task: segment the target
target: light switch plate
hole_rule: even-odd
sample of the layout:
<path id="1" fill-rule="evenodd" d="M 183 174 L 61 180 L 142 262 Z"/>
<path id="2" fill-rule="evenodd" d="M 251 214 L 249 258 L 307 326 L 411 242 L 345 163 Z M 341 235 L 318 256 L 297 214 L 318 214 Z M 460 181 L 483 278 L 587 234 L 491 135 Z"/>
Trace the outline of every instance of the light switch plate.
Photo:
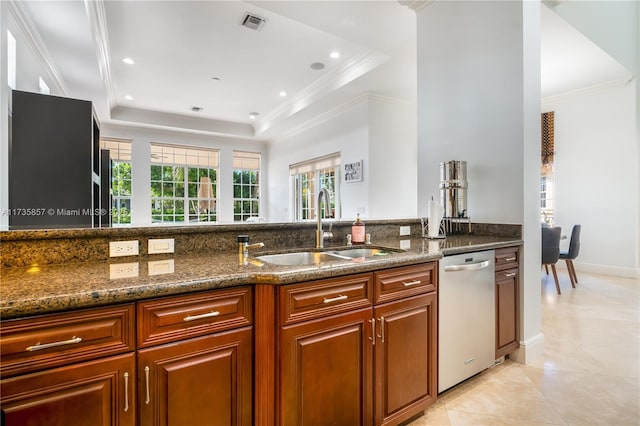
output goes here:
<path id="1" fill-rule="evenodd" d="M 400 248 L 406 250 L 411 248 L 411 240 L 400 240 Z"/>
<path id="2" fill-rule="evenodd" d="M 411 230 L 410 226 L 400 226 L 400 232 L 399 230 L 400 236 L 405 236 L 410 235 L 411 231 Z"/>
<path id="3" fill-rule="evenodd" d="M 173 253 L 174 253 L 174 241 L 173 237 L 168 239 L 148 239 L 148 254 Z"/>
<path id="4" fill-rule="evenodd" d="M 109 243 L 109 253 L 110 257 L 131 256 L 139 254 L 139 244 L 138 240 L 132 240 L 130 241 L 114 241 Z"/>

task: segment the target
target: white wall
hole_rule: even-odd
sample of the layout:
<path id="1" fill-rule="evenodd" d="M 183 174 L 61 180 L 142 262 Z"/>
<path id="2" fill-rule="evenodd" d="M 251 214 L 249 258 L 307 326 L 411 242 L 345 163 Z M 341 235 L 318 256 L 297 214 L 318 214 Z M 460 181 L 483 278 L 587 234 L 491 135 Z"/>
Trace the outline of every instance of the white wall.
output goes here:
<path id="1" fill-rule="evenodd" d="M 415 218 L 417 214 L 417 120 L 416 105 L 401 102 L 373 95 L 370 100 L 369 121 L 370 125 L 369 158 L 369 215 L 378 218 Z"/>
<path id="2" fill-rule="evenodd" d="M 267 219 L 272 222 L 289 221 L 295 217 L 292 210 L 289 165 L 340 151 L 342 163 L 364 160 L 363 182 L 341 183 L 342 217 L 354 217 L 357 209 L 364 208 L 363 217 L 366 217 L 369 200 L 367 183 L 369 178 L 368 142 L 369 138 L 367 97 L 338 108 L 324 120 L 283 140 L 271 142 L 268 151 L 269 164 L 268 173 L 269 183 L 267 189 L 269 196 L 269 206 L 267 212 Z"/>
<path id="3" fill-rule="evenodd" d="M 350 101 L 327 114 L 323 119 L 309 124 L 305 129 L 282 140 L 270 143 L 269 153 L 269 200 L 268 221 L 288 221 L 293 219 L 289 170 L 289 165 L 331 153 L 340 152 L 342 164 L 363 160 L 363 182 L 341 182 L 340 188 L 341 200 L 341 219 L 352 219 L 360 212 L 362 218 L 399 218 L 416 217 L 416 111 L 415 106 L 373 94 L 366 94 Z"/>
<path id="4" fill-rule="evenodd" d="M 581 246 L 580 255 L 576 261 L 578 270 L 587 270 L 632 277 L 638 276 L 638 214 L 639 204 L 637 189 L 639 185 L 638 140 L 635 131 L 637 112 L 635 101 L 636 82 L 617 82 L 598 88 L 543 100 L 543 112 L 555 111 L 555 189 L 556 225 L 562 227 L 564 233 L 569 235 L 573 224 L 582 223 Z"/>
<path id="5" fill-rule="evenodd" d="M 418 213 L 426 216 L 427 203 L 431 195 L 439 195 L 439 162 L 453 160 L 467 160 L 468 212 L 473 221 L 497 223 L 522 223 L 523 212 L 522 195 L 522 148 L 523 106 L 521 5 L 517 2 L 436 2 L 421 10 L 418 17 Z"/>
<path id="6" fill-rule="evenodd" d="M 466 160 L 468 168 L 468 209 L 473 221 L 523 224 L 524 239 L 521 297 L 521 349 L 514 355 L 522 362 L 530 362 L 542 353 L 545 341 L 541 331 L 539 264 L 540 258 L 539 205 L 536 201 L 539 189 L 539 150 L 531 145 L 539 146 L 540 94 L 540 6 L 539 2 L 437 1 L 418 11 L 418 212 L 425 215 L 428 197 L 437 190 L 439 182 L 439 163 L 448 160 Z"/>
<path id="7" fill-rule="evenodd" d="M 101 136 L 106 137 L 128 139 L 132 140 L 132 226 L 138 226 L 151 225 L 150 163 L 150 143 L 162 143 L 219 149 L 220 156 L 219 180 L 218 184 L 219 198 L 217 206 L 218 218 L 218 223 L 233 223 L 233 181 L 232 177 L 233 169 L 233 150 L 240 150 L 261 153 L 263 172 L 261 178 L 261 192 L 265 195 L 265 189 L 268 184 L 265 171 L 269 166 L 266 154 L 266 146 L 263 142 L 166 130 L 161 130 L 139 127 L 114 125 L 101 125 Z M 261 211 L 267 209 L 266 197 L 261 197 Z"/>

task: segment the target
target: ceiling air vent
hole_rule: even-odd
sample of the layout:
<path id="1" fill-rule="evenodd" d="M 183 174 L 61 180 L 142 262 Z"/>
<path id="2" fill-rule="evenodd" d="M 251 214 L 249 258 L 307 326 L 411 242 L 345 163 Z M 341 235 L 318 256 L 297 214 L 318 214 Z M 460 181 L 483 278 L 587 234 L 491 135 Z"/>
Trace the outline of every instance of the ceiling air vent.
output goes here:
<path id="1" fill-rule="evenodd" d="M 255 30 L 260 30 L 263 25 L 266 21 L 265 19 L 249 13 L 246 13 L 242 21 L 242 25 L 248 28 Z"/>

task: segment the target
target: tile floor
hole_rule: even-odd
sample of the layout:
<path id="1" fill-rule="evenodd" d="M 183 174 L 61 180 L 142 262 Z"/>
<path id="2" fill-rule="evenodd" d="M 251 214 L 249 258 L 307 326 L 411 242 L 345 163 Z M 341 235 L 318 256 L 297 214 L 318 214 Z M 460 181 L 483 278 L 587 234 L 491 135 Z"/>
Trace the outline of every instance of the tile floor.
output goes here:
<path id="1" fill-rule="evenodd" d="M 566 271 L 558 270 L 562 294 L 557 296 L 553 278 L 542 273 L 542 331 L 545 336 L 545 354 L 530 365 L 522 365 L 509 360 L 443 393 L 425 415 L 412 422 L 409 426 L 441 425 L 640 425 L 640 280 L 583 273 L 577 270 L 579 282 L 576 289 L 572 289 Z"/>

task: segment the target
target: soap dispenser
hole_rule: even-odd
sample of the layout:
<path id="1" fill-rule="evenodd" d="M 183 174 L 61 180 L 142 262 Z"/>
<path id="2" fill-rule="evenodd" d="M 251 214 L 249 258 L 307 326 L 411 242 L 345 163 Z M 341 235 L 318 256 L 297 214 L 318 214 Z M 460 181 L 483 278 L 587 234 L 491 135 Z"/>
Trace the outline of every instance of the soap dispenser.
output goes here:
<path id="1" fill-rule="evenodd" d="M 352 244 L 365 244 L 365 225 L 361 218 L 358 212 L 356 220 L 352 225 Z"/>

